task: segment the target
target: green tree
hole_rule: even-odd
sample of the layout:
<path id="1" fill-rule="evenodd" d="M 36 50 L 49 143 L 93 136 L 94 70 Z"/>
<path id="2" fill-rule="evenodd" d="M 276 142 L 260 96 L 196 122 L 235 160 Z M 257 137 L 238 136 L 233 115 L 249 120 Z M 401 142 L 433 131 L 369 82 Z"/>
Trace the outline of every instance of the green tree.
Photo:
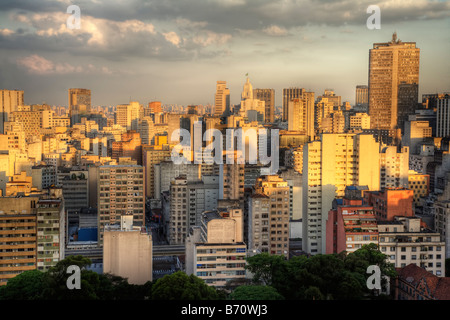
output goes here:
<path id="1" fill-rule="evenodd" d="M 220 297 L 216 289 L 208 285 L 201 279 L 194 275 L 188 276 L 185 272 L 179 271 L 169 275 L 166 275 L 162 278 L 158 279 L 152 287 L 152 299 L 155 300 L 218 300 Z"/>
<path id="2" fill-rule="evenodd" d="M 361 278 L 360 282 L 363 283 L 365 293 L 370 295 L 372 293 L 367 287 L 365 282 L 370 275 L 367 272 L 368 267 L 372 265 L 377 265 L 380 269 L 382 276 L 387 276 L 391 279 L 394 279 L 397 275 L 394 265 L 388 261 L 388 257 L 380 251 L 379 252 L 378 247 L 375 243 L 370 243 L 370 244 L 362 246 L 362 248 L 348 254 L 344 259 L 345 265 L 348 270 L 355 273 L 359 274 Z M 382 277 L 382 285 L 385 285 L 386 280 Z"/>
<path id="3" fill-rule="evenodd" d="M 229 297 L 230 299 L 235 300 L 284 300 L 284 297 L 278 293 L 276 289 L 270 286 L 262 285 L 243 285 L 245 286 L 240 286 L 233 290 Z"/>
<path id="4" fill-rule="evenodd" d="M 323 295 L 318 287 L 314 286 L 311 286 L 305 290 L 304 294 L 304 298 L 307 300 L 322 300 L 324 299 Z"/>
<path id="5" fill-rule="evenodd" d="M 259 284 L 268 285 L 272 285 L 275 287 L 282 284 L 286 279 L 287 264 L 286 260 L 283 256 L 275 255 L 271 255 L 267 253 L 262 253 L 247 258 L 247 264 L 245 268 L 252 273 L 254 283 Z"/>
<path id="6" fill-rule="evenodd" d="M 29 270 L 22 273 L 8 280 L 7 285 L 0 287 L 0 300 L 38 300 L 42 298 L 41 294 L 45 287 L 45 273 L 38 270 Z"/>
<path id="7" fill-rule="evenodd" d="M 82 256 L 70 256 L 60 261 L 55 266 L 50 268 L 46 274 L 46 286 L 43 292 L 43 297 L 47 299 L 58 300 L 88 300 L 99 299 L 96 293 L 98 291 L 100 284 L 100 278 L 98 274 L 85 268 L 91 264 L 91 260 Z M 69 289 L 67 285 L 67 280 L 71 274 L 67 273 L 68 267 L 73 265 L 77 266 L 81 269 L 80 276 L 80 289 Z"/>

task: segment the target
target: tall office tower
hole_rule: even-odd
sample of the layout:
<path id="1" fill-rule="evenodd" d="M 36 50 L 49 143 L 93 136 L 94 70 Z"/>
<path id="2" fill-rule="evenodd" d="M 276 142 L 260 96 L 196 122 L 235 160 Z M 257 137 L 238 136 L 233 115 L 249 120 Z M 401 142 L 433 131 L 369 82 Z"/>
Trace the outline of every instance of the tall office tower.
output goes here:
<path id="1" fill-rule="evenodd" d="M 119 105 L 116 107 L 115 120 L 115 124 L 121 125 L 124 128 L 128 130 L 138 130 L 138 125 L 139 119 L 143 118 L 144 112 L 143 106 L 137 102 L 134 101 L 127 105 Z"/>
<path id="2" fill-rule="evenodd" d="M 289 102 L 294 99 L 302 98 L 303 96 L 303 92 L 306 91 L 302 88 L 284 88 L 283 91 L 282 112 L 282 120 L 284 121 L 288 121 L 289 106 Z"/>
<path id="3" fill-rule="evenodd" d="M 226 110 L 228 113 L 230 110 L 230 91 L 226 86 L 226 81 L 217 81 L 216 87 L 214 110 L 214 116 L 222 116 Z"/>
<path id="4" fill-rule="evenodd" d="M 401 83 L 398 88 L 398 116 L 397 125 L 401 130 L 403 134 L 404 130 L 404 126 L 406 121 L 408 121 L 410 115 L 415 115 L 415 110 L 419 107 L 418 100 L 418 84 L 411 84 Z"/>
<path id="5" fill-rule="evenodd" d="M 175 114 L 169 113 L 171 114 L 167 114 L 167 125 L 168 143 L 171 144 L 178 144 L 180 140 L 179 135 L 175 135 L 173 131 L 180 129 L 180 123 L 181 115 L 179 114 Z"/>
<path id="6" fill-rule="evenodd" d="M 193 227 L 186 242 L 186 273 L 189 275 L 193 274 L 204 280 L 207 285 L 215 287 L 217 289 L 228 289 L 231 287 L 239 286 L 246 277 L 245 261 L 247 254 L 247 247 L 243 239 L 243 233 L 244 226 L 242 209 L 235 206 L 230 206 L 226 207 L 220 207 L 214 210 L 206 211 L 202 214 L 202 222 L 200 226 Z"/>
<path id="7" fill-rule="evenodd" d="M 368 113 L 368 86 L 366 85 L 357 85 L 356 88 L 355 107 L 358 111 L 364 112 Z"/>
<path id="8" fill-rule="evenodd" d="M 289 102 L 288 107 L 288 131 L 297 131 L 301 134 L 307 135 L 310 140 L 314 140 L 315 133 L 314 132 L 314 92 L 304 92 L 301 98 L 293 99 Z"/>
<path id="9" fill-rule="evenodd" d="M 437 121 L 436 136 L 439 137 L 446 137 L 450 136 L 450 98 L 449 94 L 445 94 L 438 98 L 437 103 Z"/>
<path id="10" fill-rule="evenodd" d="M 265 106 L 265 122 L 272 123 L 274 122 L 275 94 L 275 90 L 273 89 L 258 89 L 258 88 L 253 90 L 253 94 L 254 98 L 264 102 Z"/>
<path id="11" fill-rule="evenodd" d="M 369 190 L 380 190 L 380 164 L 379 145 L 371 134 L 322 134 L 320 139 L 309 143 L 304 146 L 303 173 L 303 249 L 310 254 L 326 253 L 326 221 L 334 199 L 344 197 L 346 186 L 368 186 Z"/>
<path id="12" fill-rule="evenodd" d="M 133 215 L 133 224 L 136 226 L 144 226 L 145 222 L 145 205 L 144 182 L 144 167 L 136 165 L 117 165 L 115 166 L 107 165 L 101 166 L 98 172 L 98 184 L 97 188 L 98 208 L 98 237 L 99 245 L 103 246 L 103 238 L 104 226 L 108 224 L 114 224 L 119 222 L 122 215 Z"/>
<path id="13" fill-rule="evenodd" d="M 387 43 L 375 43 L 369 53 L 369 114 L 371 117 L 371 129 L 392 130 L 398 128 L 399 114 L 402 120 L 404 115 L 407 114 L 416 108 L 418 101 L 419 67 L 420 51 L 415 42 L 403 42 L 398 39 L 395 32 L 391 41 Z"/>
<path id="14" fill-rule="evenodd" d="M 152 267 L 152 255 L 153 249 L 151 232 L 150 234 L 143 225 L 142 227 L 133 226 L 133 215 L 122 215 L 120 218 L 120 225 L 106 225 L 104 233 L 103 258 L 103 273 L 122 277 L 127 279 L 130 284 L 138 285 L 142 285 L 149 281 L 152 281 L 153 270 Z"/>
<path id="15" fill-rule="evenodd" d="M 17 107 L 24 105 L 24 91 L 16 90 L 0 90 L 0 134 L 4 134 L 4 123 L 10 121 L 9 117 L 12 112 L 17 111 Z"/>
<path id="16" fill-rule="evenodd" d="M 268 249 L 270 254 L 283 255 L 287 258 L 289 258 L 289 227 L 290 205 L 290 188 L 287 182 L 277 175 L 268 175 L 257 178 L 254 188 L 256 194 L 262 194 L 270 198 L 270 205 L 267 220 L 268 224 L 264 232 L 260 231 L 261 239 L 267 239 L 268 243 Z M 250 199 L 249 207 L 254 211 L 248 214 L 253 216 L 249 219 L 249 223 L 256 219 L 255 215 L 266 213 L 263 211 L 256 210 L 255 204 Z M 256 225 L 254 225 L 252 232 L 256 232 Z M 264 206 L 259 208 L 263 210 Z M 248 238 L 251 238 L 250 233 Z"/>
<path id="17" fill-rule="evenodd" d="M 389 146 L 382 148 L 380 154 L 380 175 L 381 173 L 380 182 L 380 189 L 389 188 L 408 188 L 409 155 L 409 147 L 403 147 L 399 149 L 395 146 Z"/>
<path id="18" fill-rule="evenodd" d="M 248 77 L 243 87 L 243 90 L 241 95 L 240 114 L 242 117 L 247 118 L 249 122 L 256 121 L 260 122 L 264 122 L 265 116 L 265 104 L 263 100 L 260 100 L 254 97 L 254 92 L 252 84 L 251 85 L 250 81 Z"/>
<path id="19" fill-rule="evenodd" d="M 138 130 L 137 130 L 140 135 L 142 144 L 150 145 L 152 142 L 153 138 L 155 134 L 154 125 L 154 123 L 151 117 L 147 116 L 145 117 L 144 117 L 138 121 Z"/>
<path id="20" fill-rule="evenodd" d="M 87 114 L 91 112 L 91 90 L 87 89 L 77 88 L 72 88 L 68 90 L 68 95 L 69 115 L 71 119 L 71 123 L 72 125 L 81 121 L 80 115 Z"/>

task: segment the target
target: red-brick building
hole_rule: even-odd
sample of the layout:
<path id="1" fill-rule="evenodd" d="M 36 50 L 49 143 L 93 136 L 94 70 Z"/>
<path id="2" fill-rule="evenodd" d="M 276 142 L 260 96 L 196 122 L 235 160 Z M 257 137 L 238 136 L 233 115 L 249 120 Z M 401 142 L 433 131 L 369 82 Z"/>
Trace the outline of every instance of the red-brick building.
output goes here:
<path id="1" fill-rule="evenodd" d="M 396 278 L 395 289 L 395 300 L 450 300 L 450 277 L 439 277 L 414 264 L 410 264 L 405 267 L 397 269 L 398 277 Z"/>
<path id="2" fill-rule="evenodd" d="M 413 190 L 401 188 L 396 188 L 394 189 L 384 189 L 381 191 L 372 191 L 364 192 L 364 203 L 369 206 L 373 207 L 376 216 L 378 220 L 389 221 L 393 221 L 395 216 L 412 217 L 414 216 L 413 206 L 414 196 Z"/>

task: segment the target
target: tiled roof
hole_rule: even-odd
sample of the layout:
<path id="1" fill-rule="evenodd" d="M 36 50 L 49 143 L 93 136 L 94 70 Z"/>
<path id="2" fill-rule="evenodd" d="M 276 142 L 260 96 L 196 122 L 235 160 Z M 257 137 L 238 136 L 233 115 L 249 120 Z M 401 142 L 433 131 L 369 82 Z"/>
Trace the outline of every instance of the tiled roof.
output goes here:
<path id="1" fill-rule="evenodd" d="M 422 281 L 424 281 L 429 290 L 431 297 L 438 300 L 450 300 L 450 277 L 439 277 L 414 264 L 410 264 L 403 268 L 398 268 L 397 271 L 400 279 L 409 283 L 415 287 Z"/>

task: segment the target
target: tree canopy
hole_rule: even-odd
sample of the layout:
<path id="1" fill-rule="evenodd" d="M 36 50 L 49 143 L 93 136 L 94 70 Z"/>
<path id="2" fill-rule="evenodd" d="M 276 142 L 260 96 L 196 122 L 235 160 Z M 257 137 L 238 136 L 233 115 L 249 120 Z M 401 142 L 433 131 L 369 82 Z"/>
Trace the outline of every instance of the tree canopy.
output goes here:
<path id="1" fill-rule="evenodd" d="M 320 254 L 308 257 L 304 256 L 291 257 L 288 261 L 281 256 L 275 256 L 264 253 L 247 258 L 247 269 L 253 274 L 253 283 L 261 285 L 269 285 L 275 288 L 277 292 L 287 299 L 313 299 L 356 300 L 370 297 L 372 293 L 367 286 L 367 278 L 371 275 L 367 273 L 367 268 L 371 265 L 377 265 L 380 269 L 382 274 L 393 278 L 396 274 L 394 266 L 387 261 L 387 256 L 381 253 L 375 244 L 369 244 L 351 253 L 329 254 Z"/>

